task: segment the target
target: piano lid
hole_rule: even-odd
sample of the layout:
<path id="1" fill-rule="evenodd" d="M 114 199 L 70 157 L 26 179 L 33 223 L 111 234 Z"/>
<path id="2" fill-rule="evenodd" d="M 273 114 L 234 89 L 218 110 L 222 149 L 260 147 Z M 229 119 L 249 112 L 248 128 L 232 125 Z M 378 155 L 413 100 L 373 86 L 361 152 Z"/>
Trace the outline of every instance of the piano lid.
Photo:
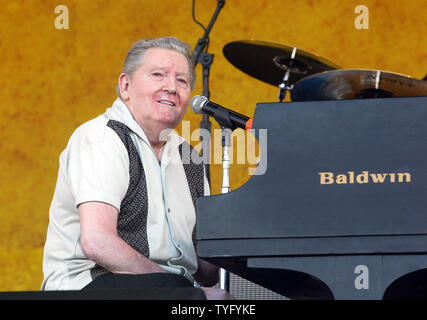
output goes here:
<path id="1" fill-rule="evenodd" d="M 258 134 L 260 128 L 267 128 L 267 152 L 261 155 L 261 161 L 267 161 L 266 174 L 253 176 L 245 185 L 227 194 L 198 198 L 197 239 L 267 238 L 378 235 L 404 235 L 427 234 L 427 97 L 414 97 L 409 98 L 374 99 L 277 103 L 261 103 L 257 105 L 253 126 Z"/>

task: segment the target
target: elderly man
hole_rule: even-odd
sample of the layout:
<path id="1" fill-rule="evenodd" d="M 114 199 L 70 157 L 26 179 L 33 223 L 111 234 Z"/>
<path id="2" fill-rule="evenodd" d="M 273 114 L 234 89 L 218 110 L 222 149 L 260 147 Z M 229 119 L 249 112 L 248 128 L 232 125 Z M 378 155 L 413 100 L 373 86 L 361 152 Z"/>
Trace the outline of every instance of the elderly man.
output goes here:
<path id="1" fill-rule="evenodd" d="M 192 286 L 194 280 L 204 286 L 211 286 L 217 282 L 218 268 L 197 257 L 193 236 L 196 218 L 195 203 L 197 197 L 209 194 L 209 186 L 205 177 L 203 164 L 189 160 L 194 158 L 194 149 L 172 130 L 180 123 L 185 114 L 195 79 L 188 45 L 173 37 L 138 41 L 129 51 L 117 84 L 119 97 L 105 113 L 81 126 L 74 132 L 61 156 L 57 183 L 50 210 L 50 219 L 44 251 L 42 290 L 69 290 L 99 288 L 114 288 L 172 286 Z M 202 287 L 207 298 L 229 298 L 229 294 L 219 289 Z"/>

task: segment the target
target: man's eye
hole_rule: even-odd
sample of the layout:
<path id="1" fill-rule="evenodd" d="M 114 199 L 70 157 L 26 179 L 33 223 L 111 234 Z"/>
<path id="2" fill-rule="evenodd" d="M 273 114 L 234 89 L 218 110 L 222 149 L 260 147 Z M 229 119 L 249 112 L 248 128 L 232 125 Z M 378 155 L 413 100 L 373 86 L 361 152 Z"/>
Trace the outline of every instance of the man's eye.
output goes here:
<path id="1" fill-rule="evenodd" d="M 158 72 L 154 72 L 153 75 L 153 76 L 158 77 L 162 77 L 163 75 L 163 74 Z"/>
<path id="2" fill-rule="evenodd" d="M 185 79 L 178 79 L 178 81 L 184 84 L 188 83 L 187 82 L 187 80 Z"/>

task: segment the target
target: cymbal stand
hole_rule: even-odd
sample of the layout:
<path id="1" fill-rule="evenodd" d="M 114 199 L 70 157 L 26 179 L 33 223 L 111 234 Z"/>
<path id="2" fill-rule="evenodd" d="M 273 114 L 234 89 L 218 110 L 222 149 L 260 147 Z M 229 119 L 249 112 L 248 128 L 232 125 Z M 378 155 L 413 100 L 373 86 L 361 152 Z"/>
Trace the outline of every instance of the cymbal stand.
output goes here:
<path id="1" fill-rule="evenodd" d="M 232 129 L 222 127 L 222 137 L 223 155 L 222 160 L 223 178 L 222 183 L 221 194 L 225 194 L 231 191 L 230 186 L 229 180 L 230 158 L 231 135 Z M 229 292 L 230 288 L 230 272 L 220 267 L 219 274 L 219 280 L 220 288 Z"/>
<path id="2" fill-rule="evenodd" d="M 293 89 L 293 85 L 288 85 L 290 73 L 290 70 L 288 69 L 285 74 L 283 81 L 279 86 L 279 92 L 278 99 L 279 97 L 279 102 L 282 102 L 285 97 L 286 99 L 287 92 L 291 91 Z"/>
<path id="3" fill-rule="evenodd" d="M 288 65 L 282 65 L 282 66 L 286 71 L 282 83 L 278 86 L 279 88 L 279 93 L 278 98 L 281 103 L 286 96 L 288 92 L 292 90 L 294 86 L 293 84 L 289 85 L 289 79 L 291 72 L 291 68 L 293 67 L 297 50 L 296 46 L 295 48 L 294 46 Z"/>

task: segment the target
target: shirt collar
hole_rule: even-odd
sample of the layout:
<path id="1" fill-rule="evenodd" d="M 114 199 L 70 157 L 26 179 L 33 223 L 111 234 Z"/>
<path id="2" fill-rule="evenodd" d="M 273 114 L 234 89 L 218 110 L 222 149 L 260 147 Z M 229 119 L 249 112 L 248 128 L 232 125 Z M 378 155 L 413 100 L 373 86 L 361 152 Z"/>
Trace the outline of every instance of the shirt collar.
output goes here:
<path id="1" fill-rule="evenodd" d="M 127 106 L 121 98 L 117 98 L 114 102 L 111 107 L 106 110 L 106 115 L 109 120 L 115 120 L 121 122 L 127 126 L 144 141 L 150 145 L 150 144 L 142 128 L 135 119 Z M 184 138 L 177 134 L 175 130 L 171 130 L 168 134 L 166 138 L 166 143 L 164 149 L 167 147 L 172 149 L 176 148 L 186 140 Z"/>

